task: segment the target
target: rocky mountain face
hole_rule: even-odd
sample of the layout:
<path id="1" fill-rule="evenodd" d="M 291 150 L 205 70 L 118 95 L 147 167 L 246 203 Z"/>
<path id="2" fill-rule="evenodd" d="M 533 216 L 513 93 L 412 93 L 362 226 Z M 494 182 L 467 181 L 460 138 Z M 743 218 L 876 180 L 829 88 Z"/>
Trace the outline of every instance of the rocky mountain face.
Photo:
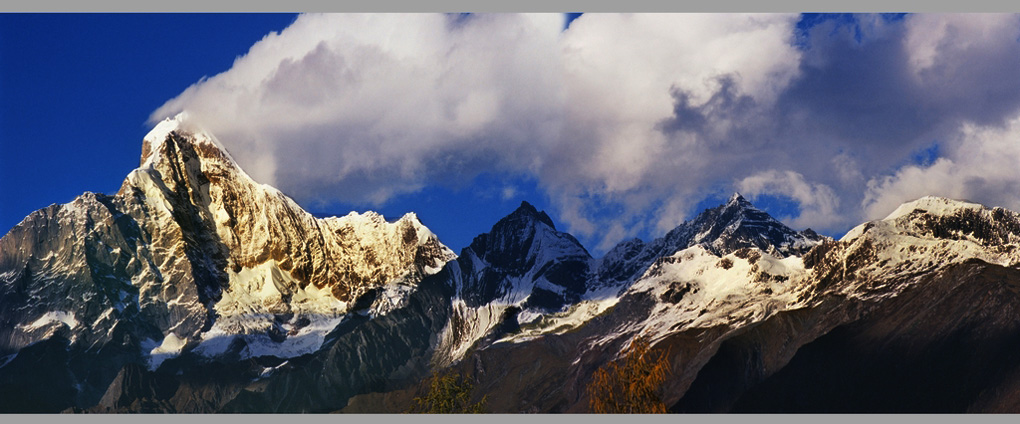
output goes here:
<path id="1" fill-rule="evenodd" d="M 547 314 L 489 345 L 477 345 L 448 371 L 464 376 L 476 385 L 476 400 L 487 394 L 490 410 L 512 412 L 587 412 L 589 398 L 586 389 L 595 370 L 615 358 L 638 334 L 652 340 L 653 348 L 668 352 L 673 372 L 662 388 L 662 400 L 675 412 L 918 412 L 1015 411 L 1020 317 L 1015 314 L 1020 254 L 1020 213 L 940 198 L 924 198 L 906 204 L 885 219 L 860 225 L 840 240 L 814 239 L 811 249 L 784 252 L 780 245 L 723 247 L 726 242 L 703 237 L 700 243 L 680 243 L 678 251 L 656 258 L 616 296 L 584 298 L 559 313 Z M 400 390 L 356 396 L 344 411 L 376 412 L 406 404 L 426 390 L 418 386 L 409 393 Z M 637 263 L 642 244 L 629 242 L 617 247 Z M 717 213 L 727 205 L 698 216 L 693 222 Z M 692 227 L 685 223 L 675 235 Z"/>
<path id="2" fill-rule="evenodd" d="M 577 303 L 587 291 L 593 272 L 594 260 L 573 236 L 556 231 L 551 219 L 524 201 L 518 209 L 495 224 L 490 232 L 477 236 L 455 261 L 449 263 L 443 275 L 449 277 L 442 283 L 454 291 L 452 316 L 449 325 L 441 334 L 436 360 L 438 364 L 445 365 L 460 360 L 467 351 L 478 343 L 489 344 L 503 336 L 518 333 L 521 325 Z"/>
<path id="3" fill-rule="evenodd" d="M 372 313 L 382 314 L 397 306 L 422 277 L 436 272 L 454 256 L 412 213 L 391 224 L 373 212 L 316 220 L 281 192 L 251 180 L 209 134 L 187 129 L 182 117 L 161 123 L 145 137 L 140 167 L 129 174 L 116 196 L 86 193 L 68 204 L 51 206 L 33 213 L 0 240 L 0 364 L 0 408 L 5 409 L 46 410 L 95 405 L 123 365 L 133 363 L 152 369 L 183 352 L 239 360 L 271 354 L 280 357 L 298 356 L 318 350 L 324 338 L 366 292 L 381 291 Z M 40 367 L 56 374 L 59 397 L 30 391 Z M 43 349 L 53 354 L 29 355 L 30 349 Z"/>
<path id="4" fill-rule="evenodd" d="M 780 312 L 724 341 L 674 407 L 677 411 L 836 412 L 859 411 L 886 412 L 1000 412 L 1017 410 L 1016 394 L 1020 319 L 1016 313 L 1020 265 L 1020 215 L 1007 210 L 929 197 L 904 204 L 887 218 L 858 226 L 837 242 L 826 243 L 804 256 L 805 274 L 799 278 L 810 286 L 799 309 Z"/>
<path id="5" fill-rule="evenodd" d="M 651 339 L 655 348 L 669 353 L 673 373 L 662 389 L 662 398 L 673 412 L 950 412 L 1015 411 L 1020 317 L 1015 313 L 1020 271 L 1020 213 L 938 198 L 925 198 L 906 204 L 885 219 L 860 225 L 839 241 L 825 240 L 800 257 L 770 253 L 753 246 L 718 255 L 702 243 L 658 259 L 609 308 L 568 332 L 508 341 L 472 353 L 454 368 L 457 373 L 469 376 L 488 397 L 494 411 L 585 412 L 588 402 L 586 388 L 595 369 L 615 357 L 638 334 Z"/>
<path id="6" fill-rule="evenodd" d="M 701 245 L 708 251 L 718 256 L 741 249 L 752 248 L 781 257 L 800 256 L 826 239 L 809 229 L 799 232 L 791 229 L 754 206 L 740 195 L 735 193 L 724 205 L 706 210 L 690 221 L 683 223 L 662 237 L 647 244 L 635 239 L 621 243 L 609 251 L 601 261 L 600 281 L 631 281 L 636 278 L 655 260 L 696 245 Z"/>
<path id="7" fill-rule="evenodd" d="M 669 358 L 672 372 L 660 390 L 663 402 L 674 412 L 1013 412 L 1020 408 L 1020 213 L 929 196 L 906 204 L 884 219 L 859 225 L 838 241 L 787 227 L 737 194 L 653 241 L 628 240 L 596 259 L 572 236 L 557 230 L 550 217 L 526 202 L 455 256 L 411 214 L 391 223 L 372 213 L 316 219 L 278 191 L 250 180 L 211 137 L 177 119 L 159 124 L 145 140 L 142 162 L 115 196 L 92 194 L 36 212 L 0 240 L 0 411 L 172 412 L 403 412 L 428 390 L 423 381 L 434 373 L 453 373 L 468 379 L 493 412 L 588 412 L 588 386 L 596 369 L 616 359 L 633 339 L 642 335 Z"/>

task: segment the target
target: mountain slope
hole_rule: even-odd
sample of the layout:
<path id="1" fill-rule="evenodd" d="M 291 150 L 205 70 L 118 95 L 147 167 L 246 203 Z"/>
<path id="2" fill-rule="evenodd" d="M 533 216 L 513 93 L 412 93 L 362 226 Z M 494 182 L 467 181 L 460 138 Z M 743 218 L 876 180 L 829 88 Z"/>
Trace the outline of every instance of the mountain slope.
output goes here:
<path id="1" fill-rule="evenodd" d="M 709 252 L 718 256 L 747 248 L 755 248 L 779 257 L 800 256 L 826 239 L 809 229 L 799 232 L 791 229 L 761 210 L 755 207 L 738 193 L 734 193 L 725 204 L 704 211 L 692 220 L 683 223 L 660 238 L 646 244 L 637 239 L 624 242 L 611 249 L 600 262 L 599 273 L 603 281 L 627 281 L 638 277 L 655 259 L 671 255 L 683 249 L 700 244 Z"/>
<path id="2" fill-rule="evenodd" d="M 205 375 L 187 372 L 193 365 L 188 357 L 168 361 L 165 373 L 154 375 L 152 386 L 175 386 L 176 390 L 161 394 L 145 388 L 107 394 L 110 399 L 144 399 L 153 409 L 140 408 L 123 401 L 101 405 L 96 411 L 108 410 L 198 412 L 210 410 L 236 412 L 324 412 L 346 407 L 349 398 L 364 393 L 399 390 L 424 379 L 433 371 L 457 362 L 468 352 L 489 346 L 499 335 L 514 331 L 522 311 L 542 315 L 575 301 L 585 290 L 586 267 L 592 259 L 572 236 L 556 231 L 549 217 L 525 202 L 518 209 L 494 225 L 490 232 L 480 235 L 453 261 L 448 262 L 441 271 L 425 277 L 397 308 L 382 316 L 355 313 L 349 314 L 326 336 L 322 349 L 284 362 L 253 365 L 237 364 L 232 372 L 214 381 L 206 380 Z M 214 392 L 213 402 L 199 405 L 197 399 Z"/>
<path id="3" fill-rule="evenodd" d="M 1019 360 L 1020 322 L 1016 311 L 1020 282 L 1020 215 L 1010 211 L 928 196 L 903 205 L 885 219 L 864 224 L 849 232 L 843 239 L 813 251 L 804 259 L 811 268 L 809 278 L 816 283 L 810 307 L 778 316 L 727 341 L 674 409 L 691 412 L 850 412 L 991 412 L 1016 411 Z M 765 340 L 773 341 L 772 348 L 761 344 Z M 719 381 L 734 382 L 722 389 Z"/>
<path id="4" fill-rule="evenodd" d="M 678 332 L 677 326 L 686 320 L 694 332 L 723 327 L 730 312 L 742 313 L 758 300 L 778 302 L 782 279 L 804 270 L 799 257 L 782 255 L 784 250 L 795 254 L 808 245 L 817 245 L 825 238 L 792 231 L 736 195 L 727 204 L 707 211 L 671 232 L 668 236 L 646 244 L 638 240 L 623 243 L 601 259 L 593 259 L 572 239 L 552 231 L 552 223 L 525 204 L 500 223 L 515 222 L 513 237 L 499 236 L 506 227 L 498 223 L 491 233 L 482 236 L 433 279 L 452 271 L 454 279 L 448 284 L 470 294 L 492 287 L 516 287 L 515 304 L 501 301 L 506 295 L 489 296 L 497 300 L 473 308 L 456 299 L 453 320 L 442 341 L 455 340 L 462 342 L 440 365 L 451 364 L 454 372 L 471 378 L 478 387 L 478 397 L 488 393 L 488 404 L 493 411 L 533 412 L 586 411 L 584 385 L 596 367 L 613 358 L 635 334 L 659 331 L 656 341 Z M 536 273 L 562 263 L 574 263 L 571 282 L 585 277 L 587 289 L 572 291 L 579 294 L 572 303 L 526 315 L 529 296 L 541 292 Z M 400 390 L 385 394 L 355 396 L 349 411 L 378 412 L 411 399 Z M 680 264 L 691 274 L 685 285 L 676 284 L 674 272 L 665 269 Z M 491 249 L 484 244 L 491 239 L 511 242 L 498 245 L 515 247 Z M 487 262 L 486 253 L 499 251 L 498 261 Z M 731 282 L 724 288 L 714 283 L 728 275 Z M 536 227 L 548 232 L 545 237 L 534 237 Z M 796 302 L 795 293 L 784 297 L 786 303 Z M 557 246 L 536 253 L 535 246 Z M 690 343 L 687 350 L 696 351 L 701 345 Z M 776 255 L 761 252 L 757 242 Z M 781 310 L 785 304 L 775 304 L 769 311 Z M 536 238 L 560 242 L 535 243 Z M 755 228 L 764 229 L 761 235 L 754 235 Z M 729 266 L 719 266 L 724 259 L 731 262 Z M 749 320 L 762 318 L 748 313 Z M 718 256 L 720 251 L 728 252 L 723 259 Z M 686 297 L 684 291 L 697 293 Z M 733 297 L 741 293 L 740 302 Z"/>
<path id="5" fill-rule="evenodd" d="M 447 265 L 449 280 L 446 284 L 454 289 L 453 316 L 449 325 L 440 336 L 438 363 L 448 364 L 458 360 L 478 341 L 487 337 L 487 343 L 505 334 L 517 332 L 521 325 L 534 320 L 545 314 L 558 312 L 566 306 L 577 303 L 588 288 L 593 261 L 590 255 L 574 237 L 556 230 L 548 216 L 524 201 L 519 208 L 495 224 L 490 232 L 476 237 L 457 259 Z"/>
<path id="6" fill-rule="evenodd" d="M 67 350 L 96 356 L 104 371 L 94 371 L 84 363 L 79 370 L 67 363 L 51 364 L 70 372 L 67 406 L 94 404 L 123 363 L 141 363 L 154 369 L 167 359 L 191 350 L 208 357 L 296 356 L 316 350 L 358 297 L 378 287 L 386 287 L 396 304 L 424 276 L 435 272 L 454 256 L 412 213 L 391 224 L 374 213 L 316 220 L 279 191 L 251 180 L 210 135 L 188 128 L 183 115 L 160 123 L 145 137 L 140 167 L 129 174 L 116 196 L 86 193 L 67 205 L 54 205 L 33 213 L 0 240 L 0 358 L 9 363 L 0 369 L 0 384 L 13 391 L 34 383 L 13 375 L 19 350 L 53 338 L 67 339 Z M 381 300 L 374 313 L 383 313 L 394 307 Z"/>
<path id="7" fill-rule="evenodd" d="M 783 256 L 780 248 L 745 247 L 721 255 L 702 243 L 659 258 L 602 313 L 565 332 L 534 333 L 528 338 L 510 338 L 470 353 L 453 371 L 469 377 L 479 388 L 476 398 L 488 393 L 493 411 L 582 412 L 588 409 L 586 387 L 594 370 L 616 356 L 638 334 L 652 339 L 655 348 L 669 352 L 674 373 L 663 386 L 663 400 L 675 411 L 703 412 L 756 411 L 764 412 L 1001 411 L 1014 407 L 1020 358 L 1016 354 L 1020 316 L 1014 313 L 1020 274 L 1020 214 L 942 198 L 925 198 L 908 203 L 886 219 L 863 224 L 839 241 L 824 241 L 802 257 Z M 363 409 L 368 400 L 357 399 Z"/>
<path id="8" fill-rule="evenodd" d="M 276 189 L 253 182 L 215 141 L 180 117 L 160 123 L 144 140 L 142 160 L 115 196 L 87 193 L 69 203 L 34 212 L 0 240 L 0 410 L 14 412 L 332 412 L 402 412 L 427 389 L 422 382 L 432 373 L 456 373 L 474 384 L 473 402 L 488 396 L 487 408 L 496 412 L 588 412 L 588 386 L 595 370 L 614 360 L 639 335 L 667 354 L 673 371 L 661 388 L 661 399 L 674 412 L 913 412 L 1016 411 L 1020 397 L 1020 213 L 930 196 L 906 203 L 884 219 L 861 224 L 838 241 L 787 227 L 737 194 L 653 241 L 628 240 L 596 259 L 571 235 L 557 230 L 550 217 L 526 202 L 455 256 L 411 213 L 391 223 L 373 212 L 315 219 Z"/>

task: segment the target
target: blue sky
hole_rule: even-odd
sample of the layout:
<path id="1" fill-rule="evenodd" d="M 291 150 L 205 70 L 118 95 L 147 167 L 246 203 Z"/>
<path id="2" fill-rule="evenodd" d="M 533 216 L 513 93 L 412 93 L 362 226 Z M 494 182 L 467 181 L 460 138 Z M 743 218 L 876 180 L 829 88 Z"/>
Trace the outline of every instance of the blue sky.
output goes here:
<path id="1" fill-rule="evenodd" d="M 547 211 L 561 230 L 571 231 L 596 253 L 627 237 L 652 238 L 737 191 L 794 227 L 838 236 L 858 222 L 881 217 L 898 203 L 931 193 L 1020 210 L 1020 78 L 1020 19 L 1011 15 L 582 15 L 565 28 L 563 16 L 475 15 L 453 19 L 439 15 L 361 15 L 183 14 L 0 14 L 0 230 L 4 232 L 37 208 L 68 201 L 86 191 L 113 193 L 138 161 L 142 138 L 154 121 L 186 109 L 221 140 L 251 175 L 288 193 L 311 212 L 340 214 L 371 209 L 393 217 L 412 210 L 456 251 L 526 200 Z"/>
<path id="2" fill-rule="evenodd" d="M 292 22 L 296 15 L 142 14 L 0 14 L 0 231 L 5 233 L 31 212 L 54 203 L 66 203 L 86 191 L 115 193 L 129 171 L 138 165 L 142 138 L 151 127 L 146 121 L 152 111 L 202 77 L 228 70 L 234 59 L 269 32 L 282 30 Z"/>
<path id="3" fill-rule="evenodd" d="M 142 138 L 152 126 L 147 121 L 151 112 L 198 80 L 228 70 L 236 57 L 245 54 L 251 46 L 270 32 L 284 30 L 297 16 L 291 14 L 0 14 L 0 232 L 5 233 L 33 211 L 55 203 L 66 203 L 86 191 L 115 194 L 127 174 L 138 165 Z M 520 192 L 508 197 L 495 177 L 482 175 L 458 187 L 436 186 L 398 197 L 381 206 L 341 201 L 303 205 L 315 214 L 345 214 L 351 210 L 375 210 L 391 218 L 413 211 L 457 251 L 525 200 L 540 206 L 549 204 L 532 181 L 516 178 L 514 187 Z"/>

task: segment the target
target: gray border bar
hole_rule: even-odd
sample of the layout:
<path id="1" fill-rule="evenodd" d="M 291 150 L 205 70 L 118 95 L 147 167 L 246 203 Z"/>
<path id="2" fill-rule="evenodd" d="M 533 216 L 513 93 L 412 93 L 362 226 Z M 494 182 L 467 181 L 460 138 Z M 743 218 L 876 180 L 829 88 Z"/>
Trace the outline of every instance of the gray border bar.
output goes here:
<path id="1" fill-rule="evenodd" d="M 815 0 L 784 0 L 780 1 L 720 0 L 691 2 L 655 0 L 598 1 L 568 0 L 527 0 L 488 2 L 473 0 L 434 0 L 420 1 L 398 0 L 355 0 L 337 1 L 309 0 L 272 1 L 202 0 L 177 0 L 170 2 L 140 2 L 136 0 L 104 0 L 87 2 L 68 0 L 13 1 L 0 7 L 0 12 L 1016 12 L 1020 11 L 1020 3 L 997 0 L 972 0 L 965 2 L 938 2 L 911 0 L 865 0 L 830 2 L 819 2 Z"/>

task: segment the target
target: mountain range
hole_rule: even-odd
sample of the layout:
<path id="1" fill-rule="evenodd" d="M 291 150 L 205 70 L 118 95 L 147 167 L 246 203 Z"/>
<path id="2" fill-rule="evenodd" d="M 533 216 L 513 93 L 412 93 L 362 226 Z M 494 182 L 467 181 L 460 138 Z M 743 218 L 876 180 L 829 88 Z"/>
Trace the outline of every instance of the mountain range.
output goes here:
<path id="1" fill-rule="evenodd" d="M 861 224 L 838 240 L 789 228 L 737 194 L 652 241 L 626 240 L 597 258 L 527 201 L 456 255 L 411 213 L 391 222 L 372 212 L 335 217 L 314 217 L 277 189 L 253 181 L 211 135 L 177 117 L 158 124 L 144 139 L 140 163 L 114 196 L 86 193 L 71 202 L 34 211 L 0 240 L 0 412 L 405 412 L 428 391 L 427 379 L 436 373 L 462 376 L 490 412 L 589 412 L 589 386 L 596 370 L 615 360 L 638 336 L 667 357 L 671 371 L 658 391 L 670 412 L 1016 412 L 1020 406 L 1020 213 L 934 196 L 905 203 L 886 218 Z"/>

